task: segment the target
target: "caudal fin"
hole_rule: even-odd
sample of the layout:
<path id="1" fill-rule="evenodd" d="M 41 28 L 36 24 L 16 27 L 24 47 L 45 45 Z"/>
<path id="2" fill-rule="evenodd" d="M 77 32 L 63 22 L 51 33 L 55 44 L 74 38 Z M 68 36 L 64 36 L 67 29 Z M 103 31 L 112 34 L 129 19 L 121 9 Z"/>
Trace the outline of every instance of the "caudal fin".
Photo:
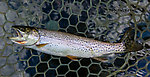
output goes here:
<path id="1" fill-rule="evenodd" d="M 133 28 L 132 30 L 131 26 L 128 30 L 128 31 L 125 32 L 125 34 L 121 40 L 121 42 L 123 42 L 126 47 L 126 51 L 129 52 L 142 50 L 143 48 L 143 44 L 136 40 L 134 40 L 134 36 L 135 32 Z"/>

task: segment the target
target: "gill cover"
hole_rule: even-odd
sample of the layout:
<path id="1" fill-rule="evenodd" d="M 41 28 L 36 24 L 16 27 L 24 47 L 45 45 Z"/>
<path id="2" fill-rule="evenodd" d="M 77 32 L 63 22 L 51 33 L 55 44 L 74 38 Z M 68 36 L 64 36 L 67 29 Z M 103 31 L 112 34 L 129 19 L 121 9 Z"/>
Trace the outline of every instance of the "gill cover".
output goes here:
<path id="1" fill-rule="evenodd" d="M 37 43 L 40 37 L 37 29 L 33 27 L 25 26 L 12 26 L 12 28 L 15 32 L 13 32 L 14 34 L 16 31 L 17 36 L 13 37 L 10 37 L 11 40 L 15 43 L 25 45 L 33 45 Z"/>

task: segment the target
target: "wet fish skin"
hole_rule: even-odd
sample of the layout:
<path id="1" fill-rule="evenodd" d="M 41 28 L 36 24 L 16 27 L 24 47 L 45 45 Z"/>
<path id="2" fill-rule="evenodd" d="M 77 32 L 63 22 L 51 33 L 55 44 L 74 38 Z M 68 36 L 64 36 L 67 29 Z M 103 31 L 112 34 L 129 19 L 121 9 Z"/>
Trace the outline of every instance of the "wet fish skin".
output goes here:
<path id="1" fill-rule="evenodd" d="M 20 37 L 16 37 L 16 40 L 15 37 L 12 37 L 13 39 L 10 38 L 12 41 L 18 44 L 24 45 L 26 47 L 34 49 L 42 52 L 45 53 L 53 55 L 62 56 L 69 56 L 67 55 L 80 57 L 87 58 L 98 57 L 106 54 L 117 53 L 121 53 L 125 51 L 126 49 L 125 45 L 122 43 L 108 43 L 95 40 L 87 38 L 74 35 L 67 33 L 55 31 L 51 31 L 43 29 L 36 28 L 30 27 L 14 26 L 13 28 L 20 30 L 20 34 L 24 36 Z M 22 38 L 26 40 L 20 40 L 20 42 L 16 42 L 18 41 L 18 38 Z M 24 43 L 21 43 L 22 42 Z"/>

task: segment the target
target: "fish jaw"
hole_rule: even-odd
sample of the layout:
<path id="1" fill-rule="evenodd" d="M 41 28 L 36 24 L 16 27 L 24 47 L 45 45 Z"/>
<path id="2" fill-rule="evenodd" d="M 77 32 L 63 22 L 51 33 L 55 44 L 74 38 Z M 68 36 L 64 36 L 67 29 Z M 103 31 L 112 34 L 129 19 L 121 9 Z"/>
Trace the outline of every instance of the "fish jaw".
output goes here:
<path id="1" fill-rule="evenodd" d="M 28 42 L 26 41 L 25 41 L 18 37 L 9 37 L 9 40 L 10 38 L 12 42 L 19 44 L 24 44 Z"/>

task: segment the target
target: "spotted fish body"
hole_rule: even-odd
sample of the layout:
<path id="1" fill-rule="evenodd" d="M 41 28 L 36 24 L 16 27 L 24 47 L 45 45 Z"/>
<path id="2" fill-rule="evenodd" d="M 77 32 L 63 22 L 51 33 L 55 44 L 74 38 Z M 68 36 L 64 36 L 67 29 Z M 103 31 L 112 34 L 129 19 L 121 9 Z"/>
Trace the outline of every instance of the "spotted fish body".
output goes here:
<path id="1" fill-rule="evenodd" d="M 121 43 L 108 43 L 97 41 L 95 40 L 82 37 L 73 35 L 66 33 L 55 31 L 50 31 L 42 29 L 38 29 L 38 34 L 39 32 L 40 37 L 39 41 L 35 44 L 31 46 L 26 46 L 26 47 L 35 49 L 36 50 L 49 54 L 60 56 L 69 56 L 67 55 L 74 56 L 88 58 L 92 57 L 96 57 L 100 56 L 104 54 L 114 53 L 123 52 L 125 50 L 125 46 Z M 47 44 L 44 46 L 39 48 L 36 46 L 41 44 Z M 38 37 L 37 38 L 38 40 Z"/>
<path id="2" fill-rule="evenodd" d="M 95 40 L 87 38 L 74 35 L 67 33 L 55 31 L 51 31 L 43 29 L 40 29 L 32 27 L 14 26 L 15 31 L 17 31 L 17 37 L 10 37 L 11 40 L 15 43 L 23 45 L 26 47 L 34 49 L 48 54 L 60 56 L 73 56 L 86 58 L 97 57 L 107 54 L 113 53 L 117 53 L 124 52 L 126 48 L 126 46 L 122 43 L 108 43 L 102 42 Z"/>

